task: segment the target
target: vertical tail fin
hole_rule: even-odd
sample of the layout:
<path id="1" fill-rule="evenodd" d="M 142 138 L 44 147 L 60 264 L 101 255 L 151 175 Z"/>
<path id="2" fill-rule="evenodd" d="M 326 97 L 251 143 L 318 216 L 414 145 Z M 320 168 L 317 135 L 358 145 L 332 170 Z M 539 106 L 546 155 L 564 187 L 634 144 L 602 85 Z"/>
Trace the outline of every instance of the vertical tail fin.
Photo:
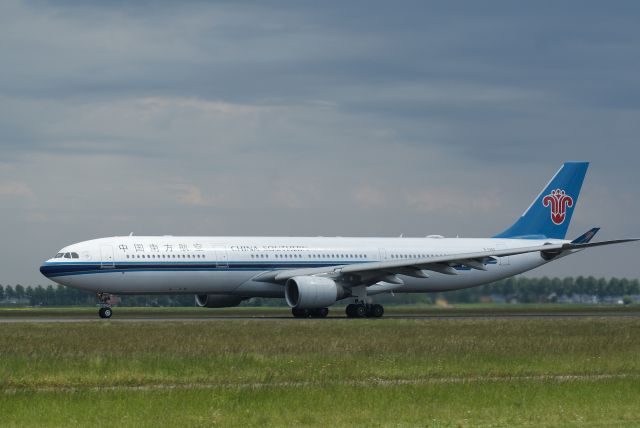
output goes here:
<path id="1" fill-rule="evenodd" d="M 554 176 L 519 219 L 509 228 L 494 237 L 499 238 L 509 238 L 542 239 L 547 238 L 564 239 L 574 210 L 589 163 L 585 162 L 566 162 Z"/>

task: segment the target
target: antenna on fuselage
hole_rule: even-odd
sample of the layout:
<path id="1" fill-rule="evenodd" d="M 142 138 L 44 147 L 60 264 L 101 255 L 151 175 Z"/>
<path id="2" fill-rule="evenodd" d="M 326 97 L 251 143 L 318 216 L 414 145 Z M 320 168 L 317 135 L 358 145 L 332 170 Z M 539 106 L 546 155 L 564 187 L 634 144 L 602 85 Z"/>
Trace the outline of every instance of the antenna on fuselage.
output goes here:
<path id="1" fill-rule="evenodd" d="M 133 232 L 130 232 L 129 237 L 132 237 L 133 236 Z"/>

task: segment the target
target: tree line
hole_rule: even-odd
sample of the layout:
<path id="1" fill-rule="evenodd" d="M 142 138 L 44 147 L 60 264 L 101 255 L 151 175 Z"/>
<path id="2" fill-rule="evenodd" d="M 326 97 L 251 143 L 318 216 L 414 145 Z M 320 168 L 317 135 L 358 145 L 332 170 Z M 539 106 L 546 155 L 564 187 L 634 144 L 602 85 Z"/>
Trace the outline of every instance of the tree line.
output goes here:
<path id="1" fill-rule="evenodd" d="M 488 297 L 494 300 L 515 301 L 524 303 L 557 301 L 563 297 L 588 296 L 601 300 L 613 297 L 640 296 L 640 283 L 639 279 L 609 278 L 579 277 L 553 278 L 544 277 L 540 278 L 514 277 L 482 286 L 442 293 L 401 294 L 376 296 L 375 300 L 381 303 L 392 304 L 432 303 L 436 299 L 441 298 L 453 303 L 469 303 L 486 301 Z M 96 294 L 60 285 L 36 286 L 8 285 L 4 286 L 0 285 L 0 304 L 7 305 L 51 306 L 91 306 L 97 303 Z M 144 295 L 142 296 L 121 296 L 121 306 L 194 306 L 194 295 Z M 285 306 L 284 299 L 270 299 L 254 298 L 242 303 L 246 306 Z"/>

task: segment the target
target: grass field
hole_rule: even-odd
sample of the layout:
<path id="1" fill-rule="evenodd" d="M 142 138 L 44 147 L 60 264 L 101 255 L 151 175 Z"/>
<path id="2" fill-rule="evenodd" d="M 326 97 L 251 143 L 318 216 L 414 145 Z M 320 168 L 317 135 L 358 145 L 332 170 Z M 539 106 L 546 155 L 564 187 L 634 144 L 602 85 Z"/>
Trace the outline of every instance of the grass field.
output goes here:
<path id="1" fill-rule="evenodd" d="M 58 323 L 0 323 L 0 426 L 374 426 L 640 426 L 640 317 L 614 318 L 486 319 L 273 320 L 260 322 L 250 320 L 180 321 L 157 323 L 132 322 Z"/>

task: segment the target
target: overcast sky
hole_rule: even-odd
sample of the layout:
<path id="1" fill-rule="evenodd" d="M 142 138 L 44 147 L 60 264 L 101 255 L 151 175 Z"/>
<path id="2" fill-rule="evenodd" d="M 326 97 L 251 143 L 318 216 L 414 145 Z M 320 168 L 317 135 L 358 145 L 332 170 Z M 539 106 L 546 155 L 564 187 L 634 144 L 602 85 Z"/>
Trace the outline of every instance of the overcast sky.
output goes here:
<path id="1" fill-rule="evenodd" d="M 586 160 L 592 162 L 568 236 L 575 237 L 594 226 L 601 226 L 600 239 L 639 236 L 640 150 L 640 2 L 476 2 L 372 2 L 258 2 L 1 1 L 0 10 L 0 231 L 2 235 L 0 284 L 49 284 L 38 272 L 39 264 L 66 244 L 98 237 L 129 234 L 228 235 L 423 236 L 429 234 L 486 238 L 510 226 L 564 160 Z M 567 258 L 535 271 L 535 275 L 581 275 L 639 277 L 639 244 L 598 249 Z"/>

